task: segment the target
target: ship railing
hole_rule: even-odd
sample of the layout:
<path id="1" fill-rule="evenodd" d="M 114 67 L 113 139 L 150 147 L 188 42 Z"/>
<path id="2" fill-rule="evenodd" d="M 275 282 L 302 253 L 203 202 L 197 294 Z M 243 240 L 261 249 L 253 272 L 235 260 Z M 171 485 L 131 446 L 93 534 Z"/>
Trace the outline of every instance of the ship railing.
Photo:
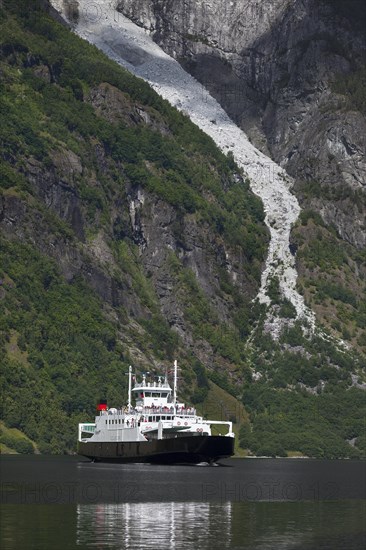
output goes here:
<path id="1" fill-rule="evenodd" d="M 182 416 L 196 416 L 196 409 L 191 408 L 189 409 L 178 409 L 176 410 L 176 414 Z"/>
<path id="2" fill-rule="evenodd" d="M 113 408 L 102 411 L 100 411 L 100 416 L 104 416 L 104 415 L 108 416 L 112 415 L 125 416 L 139 414 L 140 411 L 137 410 L 133 408 L 129 409 L 128 409 L 127 405 L 126 407 L 120 408 Z"/>
<path id="3" fill-rule="evenodd" d="M 169 384 L 164 382 L 160 383 L 161 384 L 154 382 L 147 382 L 143 383 L 135 383 L 133 390 L 138 389 L 142 389 L 142 388 L 147 390 L 156 389 L 164 389 L 171 390 L 171 388 Z"/>
<path id="4" fill-rule="evenodd" d="M 174 412 L 174 407 L 158 406 L 153 407 L 142 407 L 137 409 L 131 408 L 130 410 L 126 407 L 119 409 L 111 409 L 104 411 L 100 411 L 100 416 L 109 415 L 127 416 L 131 415 L 146 414 L 152 415 L 161 414 L 168 414 L 191 417 L 196 416 L 196 409 L 192 408 L 178 408 L 178 406 Z"/>
<path id="5" fill-rule="evenodd" d="M 163 407 L 143 407 L 140 413 L 152 415 L 161 414 L 169 414 L 183 416 L 196 416 L 196 410 L 192 408 L 187 408 L 183 409 L 176 408 L 175 412 L 173 407 L 167 407 L 161 406 Z"/>

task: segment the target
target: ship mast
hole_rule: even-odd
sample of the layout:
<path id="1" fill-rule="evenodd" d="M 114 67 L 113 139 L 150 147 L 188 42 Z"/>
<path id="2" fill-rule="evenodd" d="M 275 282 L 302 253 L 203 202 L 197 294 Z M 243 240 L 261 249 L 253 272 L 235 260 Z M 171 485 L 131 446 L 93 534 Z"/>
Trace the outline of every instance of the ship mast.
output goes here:
<path id="1" fill-rule="evenodd" d="M 128 412 L 130 412 L 132 407 L 131 400 L 132 402 L 132 367 L 130 364 L 129 368 L 128 377 L 128 402 L 127 406 L 128 408 Z"/>
<path id="2" fill-rule="evenodd" d="M 174 363 L 174 379 L 173 394 L 173 398 L 174 412 L 176 412 L 176 408 L 177 392 L 177 360 L 175 360 Z"/>

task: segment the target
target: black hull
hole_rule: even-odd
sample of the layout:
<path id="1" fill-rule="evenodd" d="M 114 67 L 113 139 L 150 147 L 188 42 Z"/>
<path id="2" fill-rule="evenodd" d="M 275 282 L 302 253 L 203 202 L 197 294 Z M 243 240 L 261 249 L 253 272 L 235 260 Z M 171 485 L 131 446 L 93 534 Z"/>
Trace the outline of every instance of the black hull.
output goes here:
<path id="1" fill-rule="evenodd" d="M 137 463 L 149 463 L 162 464 L 187 463 L 196 464 L 202 462 L 215 462 L 220 459 L 231 457 L 234 453 L 234 438 L 223 436 L 188 436 L 158 440 L 154 439 L 146 442 L 126 442 L 122 443 L 112 442 L 78 442 L 78 454 L 82 455 L 96 461 L 120 463 L 132 462 Z"/>

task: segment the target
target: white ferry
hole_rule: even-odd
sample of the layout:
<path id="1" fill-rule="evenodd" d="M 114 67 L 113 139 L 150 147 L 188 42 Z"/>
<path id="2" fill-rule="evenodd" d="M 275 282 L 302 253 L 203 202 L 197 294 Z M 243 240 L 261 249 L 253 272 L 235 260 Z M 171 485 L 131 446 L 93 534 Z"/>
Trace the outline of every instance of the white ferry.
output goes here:
<path id="1" fill-rule="evenodd" d="M 207 420 L 197 414 L 195 409 L 177 401 L 177 361 L 174 365 L 174 384 L 173 391 L 165 375 L 164 381 L 160 376 L 156 382 L 146 381 L 146 375 L 142 375 L 142 380 L 139 384 L 136 379 L 132 388 L 132 367 L 129 368 L 128 401 L 127 406 L 120 408 L 109 408 L 104 400 L 98 406 L 94 423 L 80 423 L 78 433 L 78 453 L 96 461 L 165 463 L 198 463 L 203 462 L 214 463 L 220 459 L 234 455 L 234 435 L 231 421 Z M 211 428 L 213 424 L 226 426 L 227 433 L 223 435 L 211 435 Z M 136 405 L 132 406 L 132 394 Z"/>

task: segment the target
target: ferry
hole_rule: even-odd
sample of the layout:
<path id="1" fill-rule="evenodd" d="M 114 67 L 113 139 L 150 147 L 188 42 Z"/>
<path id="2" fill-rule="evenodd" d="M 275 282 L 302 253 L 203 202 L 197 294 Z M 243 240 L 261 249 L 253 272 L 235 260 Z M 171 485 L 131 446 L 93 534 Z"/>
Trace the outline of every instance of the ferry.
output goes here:
<path id="1" fill-rule="evenodd" d="M 119 408 L 108 408 L 107 401 L 101 401 L 97 407 L 97 414 L 93 423 L 80 423 L 78 429 L 78 454 L 89 458 L 94 461 L 122 463 L 127 462 L 165 464 L 189 463 L 193 464 L 204 463 L 214 464 L 221 459 L 234 455 L 234 435 L 231 421 L 215 420 L 206 420 L 197 414 L 195 409 L 177 401 L 177 361 L 174 361 L 174 379 L 173 390 L 168 382 L 167 374 L 154 381 L 146 381 L 146 375 L 142 375 L 142 380 L 138 382 L 130 366 L 128 374 L 128 401 L 126 406 Z M 211 425 L 222 425 L 227 433 L 212 436 Z"/>

